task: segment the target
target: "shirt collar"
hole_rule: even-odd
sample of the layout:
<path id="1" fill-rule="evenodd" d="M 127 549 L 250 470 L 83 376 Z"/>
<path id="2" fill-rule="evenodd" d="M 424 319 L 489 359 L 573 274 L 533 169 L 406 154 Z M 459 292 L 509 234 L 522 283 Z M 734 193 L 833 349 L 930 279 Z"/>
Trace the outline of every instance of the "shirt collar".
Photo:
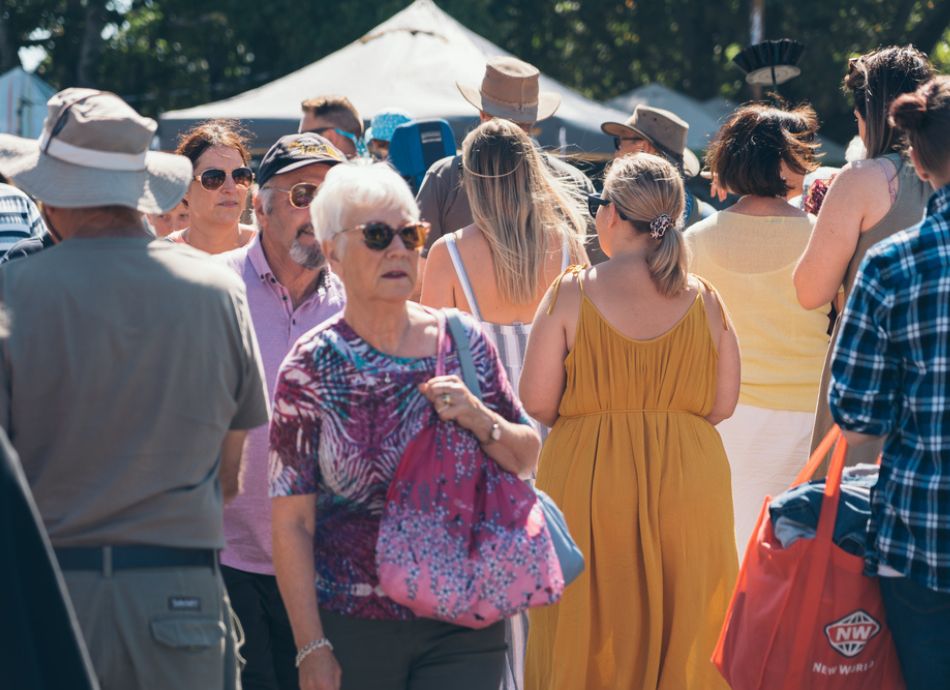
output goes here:
<path id="1" fill-rule="evenodd" d="M 927 211 L 927 216 L 932 216 L 945 213 L 950 209 L 950 183 L 937 190 L 933 193 L 928 202 Z"/>
<path id="2" fill-rule="evenodd" d="M 273 277 L 272 271 L 268 263 L 261 244 L 261 232 L 255 234 L 248 246 L 247 256 L 255 272 L 262 280 Z"/>

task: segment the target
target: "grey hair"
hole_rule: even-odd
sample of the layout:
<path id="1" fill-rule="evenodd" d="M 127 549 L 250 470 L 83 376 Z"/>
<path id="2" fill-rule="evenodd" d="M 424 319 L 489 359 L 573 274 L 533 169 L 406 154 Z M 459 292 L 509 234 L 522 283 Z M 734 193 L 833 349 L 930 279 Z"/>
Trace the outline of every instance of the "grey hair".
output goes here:
<path id="1" fill-rule="evenodd" d="M 310 209 L 312 223 L 316 237 L 321 242 L 330 240 L 337 234 L 351 227 L 354 215 L 375 209 L 402 210 L 408 214 L 411 221 L 419 220 L 419 210 L 408 184 L 388 163 L 373 163 L 355 162 L 336 165 L 330 169 Z"/>

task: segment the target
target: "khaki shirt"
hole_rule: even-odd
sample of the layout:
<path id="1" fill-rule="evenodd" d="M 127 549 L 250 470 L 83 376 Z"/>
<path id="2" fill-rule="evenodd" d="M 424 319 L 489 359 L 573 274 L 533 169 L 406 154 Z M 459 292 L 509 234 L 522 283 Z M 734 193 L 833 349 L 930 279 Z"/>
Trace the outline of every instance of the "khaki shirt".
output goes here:
<path id="1" fill-rule="evenodd" d="M 18 453 L 52 543 L 55 547 L 120 544 L 147 544 L 199 548 L 222 548 L 222 497 L 217 475 L 221 445 L 227 430 L 252 428 L 268 422 L 268 405 L 257 343 L 245 302 L 245 288 L 239 277 L 198 250 L 162 241 L 118 238 L 67 240 L 36 255 L 0 268 L 0 298 L 9 314 L 9 332 L 0 337 L 0 420 Z"/>

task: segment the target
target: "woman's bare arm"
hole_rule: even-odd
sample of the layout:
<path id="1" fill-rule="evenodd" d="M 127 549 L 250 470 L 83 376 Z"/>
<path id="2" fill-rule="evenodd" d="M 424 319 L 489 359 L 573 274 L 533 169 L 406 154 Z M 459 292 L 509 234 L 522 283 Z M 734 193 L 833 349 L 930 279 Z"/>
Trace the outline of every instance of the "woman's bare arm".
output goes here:
<path id="1" fill-rule="evenodd" d="M 711 292 L 705 292 L 704 301 L 709 321 L 715 325 L 713 332 L 717 345 L 718 357 L 716 395 L 712 409 L 706 418 L 713 426 L 732 416 L 738 403 L 741 378 L 741 363 L 739 343 L 733 327 L 726 311 L 722 306 L 718 294 Z"/>
<path id="2" fill-rule="evenodd" d="M 854 255 L 862 231 L 868 204 L 868 196 L 879 193 L 887 194 L 886 181 L 882 184 L 882 177 L 879 170 L 871 167 L 847 168 L 836 176 L 824 200 L 806 249 L 794 271 L 793 280 L 799 302 L 805 309 L 817 309 L 833 301 L 842 285 L 848 265 Z"/>
<path id="3" fill-rule="evenodd" d="M 295 643 L 299 649 L 312 641 L 325 637 L 319 614 L 315 586 L 315 573 L 313 557 L 313 542 L 315 530 L 315 494 L 272 498 L 272 513 L 273 558 L 279 589 L 291 622 Z M 340 690 L 341 670 L 331 650 L 324 646 L 311 653 L 304 659 L 299 668 L 301 690 Z"/>
<path id="4" fill-rule="evenodd" d="M 435 308 L 455 307 L 459 306 L 455 296 L 455 272 L 444 237 L 437 240 L 433 245 L 426 260 L 421 289 L 420 303 Z"/>
<path id="5" fill-rule="evenodd" d="M 538 307 L 529 338 L 519 388 L 519 395 L 528 414 L 547 426 L 553 426 L 557 419 L 559 406 L 566 384 L 566 375 L 564 362 L 573 343 L 568 343 L 568 333 L 574 334 L 580 302 L 580 292 L 576 277 L 568 275 L 561 280 L 559 289 L 556 283 L 549 288 Z"/>

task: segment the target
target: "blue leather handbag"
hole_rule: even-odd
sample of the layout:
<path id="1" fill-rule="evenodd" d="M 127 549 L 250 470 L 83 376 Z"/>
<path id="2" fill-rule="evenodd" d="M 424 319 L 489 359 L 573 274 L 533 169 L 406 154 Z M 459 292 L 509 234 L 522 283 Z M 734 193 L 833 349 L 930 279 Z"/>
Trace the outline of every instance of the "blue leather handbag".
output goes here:
<path id="1" fill-rule="evenodd" d="M 553 500 L 545 493 L 532 485 L 540 503 L 563 575 L 565 586 L 571 583 L 583 572 L 585 565 L 584 556 L 571 535 L 562 512 Z M 481 393 L 466 333 L 456 310 L 446 310 L 446 322 L 457 352 L 464 382 L 471 392 L 481 399 Z"/>

